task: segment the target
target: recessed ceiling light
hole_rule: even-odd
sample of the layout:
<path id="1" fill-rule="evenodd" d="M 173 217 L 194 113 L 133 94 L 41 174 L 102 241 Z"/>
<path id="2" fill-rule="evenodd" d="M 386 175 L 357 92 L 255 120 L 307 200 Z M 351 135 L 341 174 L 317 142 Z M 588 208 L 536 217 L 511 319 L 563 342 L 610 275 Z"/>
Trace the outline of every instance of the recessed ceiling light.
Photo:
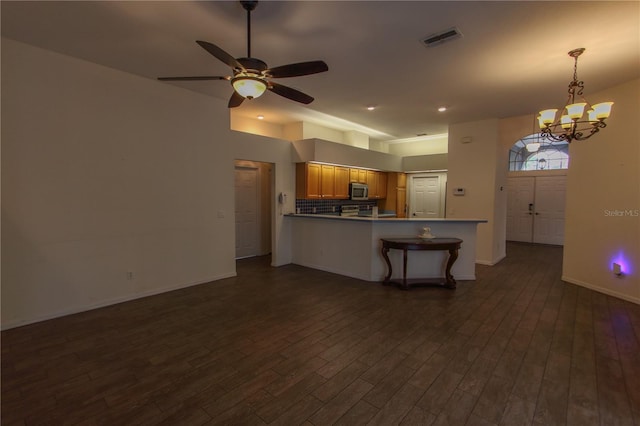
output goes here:
<path id="1" fill-rule="evenodd" d="M 438 108 L 439 113 L 440 112 L 443 112 L 447 110 L 448 109 L 444 106 L 442 106 Z"/>
<path id="2" fill-rule="evenodd" d="M 256 117 L 260 120 L 263 120 L 264 118 L 264 116 L 263 115 L 259 115 Z"/>
<path id="3" fill-rule="evenodd" d="M 371 111 L 375 110 L 376 107 L 371 105 L 372 106 L 368 106 L 367 109 L 367 110 Z"/>

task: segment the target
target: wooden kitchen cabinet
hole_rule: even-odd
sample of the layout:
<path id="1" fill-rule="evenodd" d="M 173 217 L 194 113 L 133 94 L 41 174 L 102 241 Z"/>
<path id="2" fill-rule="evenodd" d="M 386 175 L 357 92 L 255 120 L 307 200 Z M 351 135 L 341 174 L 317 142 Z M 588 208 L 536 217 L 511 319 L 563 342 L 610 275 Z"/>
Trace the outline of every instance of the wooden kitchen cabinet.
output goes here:
<path id="1" fill-rule="evenodd" d="M 321 198 L 335 198 L 335 167 L 327 165 L 321 165 L 321 183 L 320 190 Z"/>
<path id="2" fill-rule="evenodd" d="M 335 185 L 335 189 L 334 194 L 337 199 L 349 199 L 349 184 L 351 175 L 349 168 L 339 166 L 335 166 L 335 180 L 334 178 Z"/>
<path id="3" fill-rule="evenodd" d="M 383 199 L 387 197 L 387 173 L 378 171 L 366 170 L 367 177 L 366 182 L 368 186 L 369 190 L 369 199 Z"/>
<path id="4" fill-rule="evenodd" d="M 387 173 L 378 171 L 313 163 L 296 163 L 296 199 L 349 199 L 349 182 L 367 183 L 369 189 L 369 199 L 383 199 L 387 197 L 388 180 Z"/>
<path id="5" fill-rule="evenodd" d="M 350 182 L 353 182 L 366 184 L 367 182 L 367 170 L 365 169 L 354 168 L 350 168 Z"/>
<path id="6" fill-rule="evenodd" d="M 397 188 L 395 193 L 396 197 L 396 204 L 395 209 L 396 213 L 396 217 L 401 218 L 405 218 L 407 213 L 406 190 L 406 188 Z"/>
<path id="7" fill-rule="evenodd" d="M 348 191 L 349 181 L 349 169 L 345 167 L 311 163 L 296 163 L 296 199 L 348 199 L 349 195 Z"/>
<path id="8" fill-rule="evenodd" d="M 388 173 L 384 172 L 378 172 L 378 181 L 377 190 L 378 198 L 383 199 L 387 197 L 387 191 Z"/>
<path id="9" fill-rule="evenodd" d="M 374 199 L 378 198 L 378 172 L 370 170 L 366 170 L 366 183 L 368 187 L 369 199 Z"/>
<path id="10" fill-rule="evenodd" d="M 359 169 L 358 172 L 358 182 L 361 183 L 367 183 L 367 170 L 363 169 Z"/>
<path id="11" fill-rule="evenodd" d="M 396 173 L 397 179 L 397 187 L 400 188 L 405 188 L 406 190 L 407 184 L 407 177 L 406 173 Z"/>
<path id="12" fill-rule="evenodd" d="M 390 172 L 386 174 L 388 180 L 387 187 L 388 185 L 387 198 L 382 203 L 381 208 L 384 210 L 390 210 L 395 211 L 398 218 L 402 218 L 406 217 L 407 204 L 406 201 L 406 173 L 396 173 Z"/>
<path id="13" fill-rule="evenodd" d="M 312 163 L 296 163 L 296 199 L 321 199 L 321 165 Z"/>

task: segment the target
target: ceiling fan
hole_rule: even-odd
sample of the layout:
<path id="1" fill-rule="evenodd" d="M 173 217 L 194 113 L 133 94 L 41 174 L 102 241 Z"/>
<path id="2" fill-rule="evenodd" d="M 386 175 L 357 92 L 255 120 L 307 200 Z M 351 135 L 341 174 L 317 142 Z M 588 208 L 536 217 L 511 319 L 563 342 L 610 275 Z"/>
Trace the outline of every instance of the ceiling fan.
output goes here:
<path id="1" fill-rule="evenodd" d="M 232 68 L 234 76 L 196 76 L 174 77 L 159 77 L 158 80 L 165 81 L 228 80 L 232 85 L 234 90 L 227 107 L 232 108 L 240 106 L 245 99 L 253 99 L 259 97 L 267 90 L 289 99 L 305 104 L 311 103 L 315 98 L 297 90 L 272 81 L 269 79 L 303 76 L 328 71 L 328 65 L 323 61 L 313 61 L 296 63 L 270 68 L 262 60 L 251 57 L 251 12 L 257 6 L 258 0 L 249 1 L 241 0 L 240 2 L 247 13 L 247 57 L 235 58 L 216 45 L 205 41 L 198 40 L 195 42 L 212 55 Z"/>

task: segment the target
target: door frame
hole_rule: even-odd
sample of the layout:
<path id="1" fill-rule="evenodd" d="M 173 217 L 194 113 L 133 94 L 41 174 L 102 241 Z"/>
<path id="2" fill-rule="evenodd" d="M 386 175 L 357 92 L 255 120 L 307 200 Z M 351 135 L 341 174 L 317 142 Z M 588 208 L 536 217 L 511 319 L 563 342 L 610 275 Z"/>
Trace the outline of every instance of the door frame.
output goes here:
<path id="1" fill-rule="evenodd" d="M 274 212 L 275 206 L 273 201 L 275 188 L 275 164 L 269 162 L 249 160 L 240 160 L 236 159 L 234 162 L 234 172 L 238 168 L 258 169 L 258 180 L 257 184 L 259 189 L 257 220 L 259 228 L 260 238 L 259 256 L 261 256 L 273 253 L 275 245 L 275 214 Z M 235 235 L 236 241 L 239 236 Z"/>
<path id="2" fill-rule="evenodd" d="M 534 207 L 534 211 L 532 211 L 532 217 L 530 241 L 521 241 L 526 243 L 537 244 L 564 245 L 565 244 L 560 244 L 540 243 L 536 241 L 536 220 L 535 215 L 536 211 L 536 199 L 537 178 L 565 178 L 565 184 L 568 177 L 567 170 L 563 169 L 561 170 L 554 170 L 541 172 L 539 171 L 517 172 L 509 173 L 506 180 L 522 178 L 533 178 L 533 183 L 532 194 Z M 565 197 L 564 201 L 566 206 L 566 186 L 565 187 Z M 505 212 L 505 221 L 508 216 L 508 212 Z M 504 208 L 508 209 L 509 200 Z M 505 232 L 505 239 L 508 241 L 513 241 L 508 239 Z M 564 219 L 566 222 L 566 215 Z"/>
<path id="3" fill-rule="evenodd" d="M 407 173 L 407 199 L 406 201 L 408 206 L 407 213 L 407 217 L 411 218 L 415 212 L 412 201 L 414 198 L 414 184 L 413 179 L 416 178 L 435 177 L 439 177 L 439 195 L 440 197 L 439 218 L 445 218 L 446 206 L 447 171 L 443 172 L 431 172 Z"/>

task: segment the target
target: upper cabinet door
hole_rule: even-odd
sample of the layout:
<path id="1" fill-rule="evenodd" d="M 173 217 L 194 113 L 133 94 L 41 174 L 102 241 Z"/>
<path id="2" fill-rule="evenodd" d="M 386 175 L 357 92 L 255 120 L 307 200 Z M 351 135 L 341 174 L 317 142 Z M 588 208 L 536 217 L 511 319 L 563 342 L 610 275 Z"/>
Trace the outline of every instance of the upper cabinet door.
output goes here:
<path id="1" fill-rule="evenodd" d="M 368 186 L 369 196 L 370 199 L 374 199 L 378 198 L 378 172 L 370 170 L 367 170 L 366 173 L 367 179 L 366 177 L 366 182 Z"/>
<path id="2" fill-rule="evenodd" d="M 335 198 L 335 167 L 327 165 L 321 165 L 321 198 Z"/>
<path id="3" fill-rule="evenodd" d="M 350 174 L 350 169 L 343 167 L 335 166 L 335 198 L 340 199 L 349 199 L 349 185 L 351 173 Z"/>
<path id="4" fill-rule="evenodd" d="M 378 179 L 377 192 L 378 198 L 382 198 L 382 199 L 387 197 L 387 190 L 388 174 L 385 172 L 378 172 Z"/>

